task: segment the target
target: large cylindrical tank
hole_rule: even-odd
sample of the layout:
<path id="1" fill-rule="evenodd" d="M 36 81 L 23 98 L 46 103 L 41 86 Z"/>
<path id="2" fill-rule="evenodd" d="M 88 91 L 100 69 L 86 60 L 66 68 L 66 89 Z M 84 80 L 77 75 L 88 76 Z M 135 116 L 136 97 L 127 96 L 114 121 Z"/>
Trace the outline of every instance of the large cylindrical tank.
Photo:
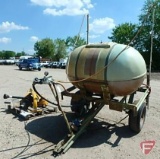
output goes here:
<path id="1" fill-rule="evenodd" d="M 105 86 L 109 88 L 109 93 L 113 95 L 119 96 L 123 96 L 128 95 L 132 93 L 137 90 L 139 86 L 143 83 L 146 73 L 146 65 L 144 59 L 138 51 L 132 47 L 117 43 L 109 42 L 110 43 L 96 44 L 84 45 L 75 49 L 70 55 L 67 66 L 66 71 L 68 78 L 72 84 L 81 89 L 81 88 L 86 89 L 86 91 L 102 94 L 103 92 L 102 86 Z"/>

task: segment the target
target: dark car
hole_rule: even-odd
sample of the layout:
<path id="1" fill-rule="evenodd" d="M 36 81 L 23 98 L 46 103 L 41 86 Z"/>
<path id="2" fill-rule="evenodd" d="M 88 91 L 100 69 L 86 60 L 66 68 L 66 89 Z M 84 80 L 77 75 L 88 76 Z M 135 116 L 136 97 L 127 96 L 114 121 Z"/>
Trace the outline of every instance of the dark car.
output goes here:
<path id="1" fill-rule="evenodd" d="M 58 68 L 59 62 L 58 61 L 54 61 L 52 64 L 52 68 Z"/>
<path id="2" fill-rule="evenodd" d="M 58 68 L 60 68 L 65 69 L 66 67 L 66 63 L 64 62 L 60 63 L 59 62 Z"/>
<path id="3" fill-rule="evenodd" d="M 17 64 L 15 65 L 19 67 L 19 64 L 24 61 L 22 60 L 24 59 L 20 59 L 18 60 L 17 60 L 15 64 Z"/>
<path id="4" fill-rule="evenodd" d="M 27 58 L 29 59 L 24 59 L 20 62 L 18 66 L 21 71 L 23 68 L 24 68 L 28 70 L 36 70 L 40 71 L 41 69 L 40 61 L 39 58 Z"/>

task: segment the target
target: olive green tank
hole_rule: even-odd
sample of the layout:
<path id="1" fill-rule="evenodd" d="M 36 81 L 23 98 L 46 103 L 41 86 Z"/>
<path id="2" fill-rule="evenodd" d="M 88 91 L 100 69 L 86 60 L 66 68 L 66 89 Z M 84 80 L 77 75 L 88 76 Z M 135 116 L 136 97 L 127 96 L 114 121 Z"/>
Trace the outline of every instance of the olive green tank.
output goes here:
<path id="1" fill-rule="evenodd" d="M 67 65 L 66 71 L 68 78 L 72 84 L 81 89 L 85 89 L 90 92 L 102 94 L 103 92 L 102 87 L 108 87 L 109 93 L 118 96 L 123 96 L 128 95 L 136 91 L 143 82 L 146 74 L 146 65 L 144 59 L 138 51 L 132 47 L 117 43 L 109 42 L 110 43 L 96 44 L 84 45 L 75 49 L 70 55 Z"/>

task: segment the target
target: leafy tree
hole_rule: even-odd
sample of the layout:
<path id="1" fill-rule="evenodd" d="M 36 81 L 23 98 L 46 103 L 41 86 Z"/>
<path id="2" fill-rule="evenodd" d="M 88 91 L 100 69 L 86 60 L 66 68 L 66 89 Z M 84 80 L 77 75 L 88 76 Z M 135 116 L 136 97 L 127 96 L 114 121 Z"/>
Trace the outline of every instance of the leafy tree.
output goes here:
<path id="1" fill-rule="evenodd" d="M 136 24 L 129 23 L 125 23 L 123 24 L 122 24 L 118 26 L 115 27 L 112 31 L 112 36 L 108 37 L 110 39 L 114 42 L 115 42 L 128 45 L 131 41 L 132 41 L 131 45 L 134 46 L 136 44 L 136 40 L 133 40 L 133 41 L 131 40 L 135 37 L 138 27 L 138 25 Z"/>
<path id="2" fill-rule="evenodd" d="M 127 23 L 122 24 L 116 27 L 112 30 L 112 36 L 108 38 L 115 42 L 126 44 L 128 44 L 134 37 L 134 39 L 130 45 L 134 47 L 141 53 L 144 58 L 146 62 L 147 66 L 149 66 L 150 59 L 151 45 L 151 35 L 152 27 L 154 26 L 153 47 L 152 70 L 160 70 L 160 61 L 159 63 L 160 57 L 160 31 L 160 0 L 146 0 L 142 9 L 142 12 L 140 16 L 139 17 L 139 24 L 135 24 Z M 154 15 L 155 22 L 153 25 L 153 16 Z M 155 11 L 155 14 L 152 13 Z"/>
<path id="3" fill-rule="evenodd" d="M 59 61 L 60 58 L 65 58 L 67 54 L 67 49 L 65 41 L 66 40 L 60 39 L 59 38 L 55 40 L 54 41 L 55 50 L 53 59 L 56 61 Z"/>
<path id="4" fill-rule="evenodd" d="M 36 51 L 36 55 L 39 56 L 41 56 L 43 58 L 53 58 L 54 56 L 54 50 L 55 48 L 53 40 L 49 38 L 45 38 L 45 39 L 40 40 L 42 41 L 37 41 L 34 46 L 34 50 Z"/>
<path id="5" fill-rule="evenodd" d="M 9 59 L 11 57 L 15 57 L 15 54 L 17 54 L 13 51 L 2 51 L 2 58 L 7 59 Z"/>
<path id="6" fill-rule="evenodd" d="M 139 20 L 142 25 L 143 25 L 142 28 L 141 32 L 139 36 L 139 45 L 140 43 L 139 49 L 144 57 L 147 64 L 148 66 L 150 61 L 151 44 L 153 47 L 152 64 L 152 70 L 160 70 L 160 61 L 159 63 L 160 57 L 160 35 L 160 0 L 152 1 L 154 0 L 147 0 L 144 5 L 142 10 L 142 14 L 139 16 Z M 151 43 L 151 36 L 152 26 L 153 28 L 153 33 L 154 31 L 153 39 L 153 43 Z M 154 19 L 154 25 L 153 22 L 153 17 Z"/>
<path id="7" fill-rule="evenodd" d="M 16 53 L 16 57 L 18 57 L 26 55 L 27 54 L 23 51 L 21 52 Z"/>
<path id="8" fill-rule="evenodd" d="M 66 40 L 66 44 L 70 51 L 71 51 L 78 47 L 86 44 L 86 43 L 85 39 L 82 38 L 78 36 L 70 37 L 69 35 Z"/>
<path id="9" fill-rule="evenodd" d="M 3 57 L 3 51 L 0 51 L 0 59 L 4 58 Z"/>

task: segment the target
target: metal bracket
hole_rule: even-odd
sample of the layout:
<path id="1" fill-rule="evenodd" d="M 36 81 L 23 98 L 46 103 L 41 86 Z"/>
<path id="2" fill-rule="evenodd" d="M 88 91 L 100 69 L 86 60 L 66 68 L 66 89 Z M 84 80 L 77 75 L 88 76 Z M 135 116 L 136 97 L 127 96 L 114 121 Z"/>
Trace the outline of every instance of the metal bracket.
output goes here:
<path id="1" fill-rule="evenodd" d="M 109 104 L 109 102 L 111 99 L 111 97 L 108 86 L 104 85 L 101 85 L 101 87 L 103 94 L 103 98 L 105 102 L 105 104 Z"/>

